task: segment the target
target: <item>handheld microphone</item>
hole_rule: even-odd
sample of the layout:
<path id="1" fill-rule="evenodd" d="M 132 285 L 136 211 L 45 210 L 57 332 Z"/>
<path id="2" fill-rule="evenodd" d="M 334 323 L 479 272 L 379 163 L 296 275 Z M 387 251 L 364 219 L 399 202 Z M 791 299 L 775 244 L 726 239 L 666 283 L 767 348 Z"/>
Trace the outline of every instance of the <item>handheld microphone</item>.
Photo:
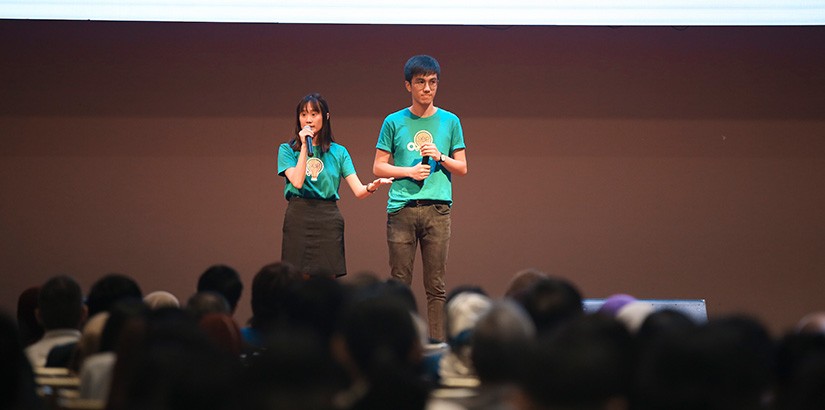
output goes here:
<path id="1" fill-rule="evenodd" d="M 312 137 L 310 136 L 306 136 L 307 151 L 307 155 L 310 157 L 313 157 L 314 155 L 312 141 Z"/>

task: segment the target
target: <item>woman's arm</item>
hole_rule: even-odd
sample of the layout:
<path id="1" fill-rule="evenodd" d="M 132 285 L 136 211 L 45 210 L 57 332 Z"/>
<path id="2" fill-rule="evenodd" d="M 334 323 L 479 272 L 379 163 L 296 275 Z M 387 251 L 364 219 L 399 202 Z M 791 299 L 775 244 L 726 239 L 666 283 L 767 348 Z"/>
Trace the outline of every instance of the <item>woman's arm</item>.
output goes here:
<path id="1" fill-rule="evenodd" d="M 387 185 L 392 184 L 393 178 L 378 178 L 366 185 L 363 184 L 357 174 L 353 173 L 346 177 L 345 179 L 356 198 L 362 199 L 373 193 L 382 185 Z"/>
<path id="2" fill-rule="evenodd" d="M 284 172 L 289 181 L 296 189 L 300 190 L 303 186 L 306 177 L 307 153 L 306 136 L 312 134 L 310 129 L 309 131 L 306 127 L 300 131 L 299 136 L 301 143 L 301 148 L 296 166 L 286 169 Z"/>

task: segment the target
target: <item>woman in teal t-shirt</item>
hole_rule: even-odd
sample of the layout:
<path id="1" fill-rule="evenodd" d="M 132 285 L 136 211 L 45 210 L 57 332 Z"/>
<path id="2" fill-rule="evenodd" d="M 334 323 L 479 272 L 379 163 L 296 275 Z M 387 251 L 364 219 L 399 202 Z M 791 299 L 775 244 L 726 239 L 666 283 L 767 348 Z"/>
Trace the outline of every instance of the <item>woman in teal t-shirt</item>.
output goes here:
<path id="1" fill-rule="evenodd" d="M 301 98 L 296 110 L 295 136 L 288 142 L 280 145 L 278 157 L 278 174 L 286 178 L 284 194 L 289 203 L 284 217 L 281 260 L 293 264 L 306 274 L 340 277 L 346 274 L 344 247 L 344 221 L 337 206 L 339 184 L 343 177 L 356 197 L 362 199 L 375 192 L 380 186 L 392 183 L 392 178 L 378 178 L 364 186 L 358 177 L 347 149 L 342 145 L 335 143 L 331 129 L 329 107 L 325 99 L 320 94 L 314 93 Z"/>

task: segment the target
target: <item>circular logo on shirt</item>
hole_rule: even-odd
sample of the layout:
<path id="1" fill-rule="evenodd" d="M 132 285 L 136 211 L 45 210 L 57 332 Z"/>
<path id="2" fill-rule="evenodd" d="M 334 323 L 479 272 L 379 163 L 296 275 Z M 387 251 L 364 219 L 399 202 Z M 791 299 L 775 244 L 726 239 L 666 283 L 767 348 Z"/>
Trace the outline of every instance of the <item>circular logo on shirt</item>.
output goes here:
<path id="1" fill-rule="evenodd" d="M 316 157 L 307 159 L 306 175 L 311 177 L 311 181 L 316 181 L 319 174 L 323 171 L 324 167 L 323 161 Z"/>
<path id="2" fill-rule="evenodd" d="M 414 136 L 413 141 L 406 146 L 409 151 L 420 151 L 422 145 L 426 143 L 433 143 L 433 136 L 429 131 L 425 130 L 419 130 Z"/>

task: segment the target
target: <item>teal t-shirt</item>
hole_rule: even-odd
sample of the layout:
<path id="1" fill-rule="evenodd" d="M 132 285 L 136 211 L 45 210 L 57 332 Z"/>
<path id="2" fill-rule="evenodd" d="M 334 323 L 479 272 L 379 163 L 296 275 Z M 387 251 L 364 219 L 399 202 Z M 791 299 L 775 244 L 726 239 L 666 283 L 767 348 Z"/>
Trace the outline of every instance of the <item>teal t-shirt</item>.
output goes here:
<path id="1" fill-rule="evenodd" d="M 414 115 L 407 107 L 389 115 L 384 120 L 379 136 L 376 148 L 391 153 L 394 165 L 407 167 L 415 165 L 423 160 L 419 150 L 420 146 L 424 142 L 433 141 L 440 152 L 450 155 L 457 150 L 465 148 L 463 133 L 459 118 L 455 114 L 440 108 L 431 116 L 422 118 Z M 423 182 L 408 178 L 396 179 L 389 190 L 387 212 L 393 212 L 402 208 L 407 201 L 418 199 L 452 201 L 451 173 L 434 160 L 430 159 L 431 173 Z"/>
<path id="2" fill-rule="evenodd" d="M 296 167 L 300 151 L 294 151 L 287 142 L 280 145 L 278 156 L 278 174 L 284 177 L 286 181 L 284 192 L 286 199 L 295 196 L 316 199 L 335 200 L 339 199 L 338 191 L 341 178 L 345 178 L 356 172 L 351 158 L 347 150 L 344 146 L 333 142 L 326 153 L 322 153 L 319 148 L 315 150 L 315 157 L 308 157 L 306 178 L 303 187 L 299 190 L 286 178 L 285 171 L 289 168 Z"/>

